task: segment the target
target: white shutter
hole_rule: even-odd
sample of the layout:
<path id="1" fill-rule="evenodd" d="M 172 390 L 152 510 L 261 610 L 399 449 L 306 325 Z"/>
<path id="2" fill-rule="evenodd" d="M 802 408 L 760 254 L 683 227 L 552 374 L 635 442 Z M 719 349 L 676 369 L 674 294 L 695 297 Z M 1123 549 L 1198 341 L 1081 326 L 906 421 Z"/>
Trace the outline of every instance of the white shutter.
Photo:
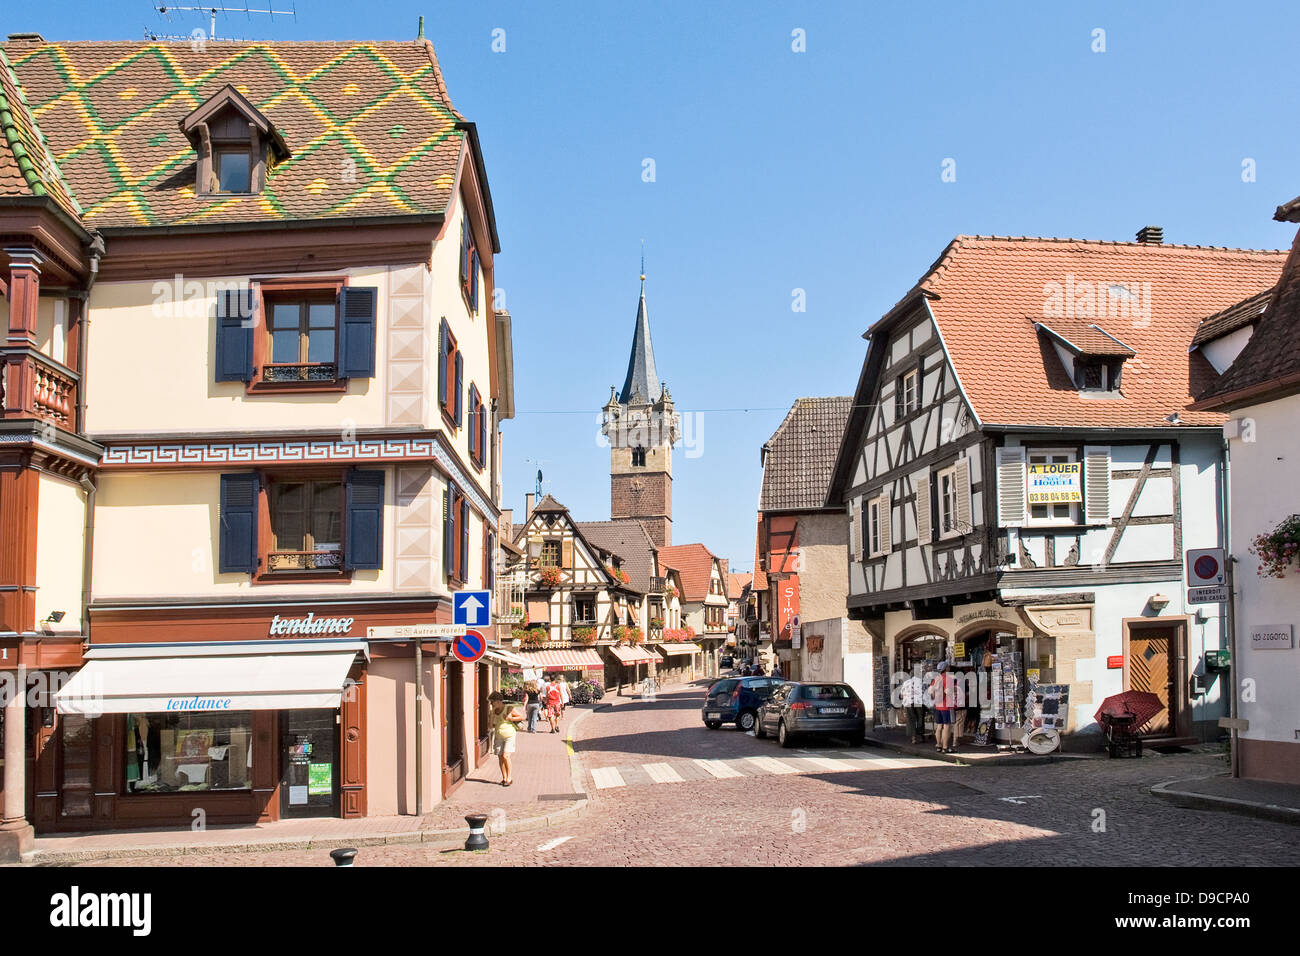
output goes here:
<path id="1" fill-rule="evenodd" d="M 930 472 L 927 468 L 915 474 L 914 478 L 918 543 L 922 544 L 931 542 L 933 537 L 931 514 Z"/>
<path id="2" fill-rule="evenodd" d="M 885 491 L 880 498 L 880 554 L 888 554 L 892 551 L 891 528 L 891 502 L 889 493 Z"/>
<path id="3" fill-rule="evenodd" d="M 861 560 L 861 510 L 860 499 L 850 499 L 849 506 L 850 532 L 850 560 L 855 561 Z"/>
<path id="4" fill-rule="evenodd" d="M 1109 446 L 1084 446 L 1084 479 L 1085 524 L 1110 525 L 1110 481 L 1111 463 Z"/>
<path id="5" fill-rule="evenodd" d="M 970 460 L 964 456 L 957 460 L 955 464 L 954 479 L 956 487 L 956 522 L 959 533 L 966 534 L 972 530 L 971 509 Z"/>
<path id="6" fill-rule="evenodd" d="M 1021 447 L 999 447 L 997 451 L 998 509 L 998 522 L 1000 527 L 1019 527 L 1023 525 L 1026 517 L 1026 495 L 1025 450 Z"/>

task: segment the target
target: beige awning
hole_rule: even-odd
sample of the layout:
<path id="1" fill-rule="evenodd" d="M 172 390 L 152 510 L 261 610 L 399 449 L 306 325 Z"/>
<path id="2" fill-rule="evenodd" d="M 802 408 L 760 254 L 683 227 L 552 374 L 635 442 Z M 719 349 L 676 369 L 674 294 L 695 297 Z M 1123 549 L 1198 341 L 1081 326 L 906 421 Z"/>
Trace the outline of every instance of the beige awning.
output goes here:
<path id="1" fill-rule="evenodd" d="M 607 648 L 622 664 L 633 665 L 661 661 L 661 656 L 654 649 L 644 645 L 632 646 L 611 645 Z"/>
<path id="2" fill-rule="evenodd" d="M 512 666 L 535 666 L 523 657 L 500 648 L 489 646 L 484 650 L 484 656 Z"/>
<path id="3" fill-rule="evenodd" d="M 659 649 L 666 655 L 682 655 L 693 654 L 702 652 L 702 648 L 698 645 L 692 642 L 668 642 L 658 644 Z"/>

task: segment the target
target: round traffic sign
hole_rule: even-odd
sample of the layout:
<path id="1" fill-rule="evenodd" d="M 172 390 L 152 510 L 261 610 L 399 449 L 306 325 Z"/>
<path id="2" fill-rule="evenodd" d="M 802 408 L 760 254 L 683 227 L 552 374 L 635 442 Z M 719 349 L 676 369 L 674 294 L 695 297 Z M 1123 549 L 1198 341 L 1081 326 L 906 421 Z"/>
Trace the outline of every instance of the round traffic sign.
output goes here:
<path id="1" fill-rule="evenodd" d="M 455 639 L 453 646 L 453 653 L 456 659 L 464 663 L 473 663 L 479 660 L 484 654 L 486 647 L 486 642 L 481 632 L 468 628 L 465 634 Z"/>
<path id="2" fill-rule="evenodd" d="M 1219 563 L 1217 559 L 1210 555 L 1202 555 L 1194 561 L 1194 570 L 1197 576 L 1203 580 L 1208 580 L 1215 579 L 1219 574 Z"/>

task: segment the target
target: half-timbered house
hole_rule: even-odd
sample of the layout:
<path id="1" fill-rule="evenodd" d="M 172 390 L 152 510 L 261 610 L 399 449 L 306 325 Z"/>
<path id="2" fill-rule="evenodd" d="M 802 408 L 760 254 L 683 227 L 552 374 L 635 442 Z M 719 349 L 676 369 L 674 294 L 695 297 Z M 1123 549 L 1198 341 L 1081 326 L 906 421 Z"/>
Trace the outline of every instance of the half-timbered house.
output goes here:
<path id="1" fill-rule="evenodd" d="M 1192 396 L 1214 371 L 1190 346 L 1200 318 L 1273 286 L 1282 264 L 1282 253 L 1164 245 L 1157 230 L 1143 230 L 1137 243 L 958 236 L 906 296 L 866 333 L 869 345 L 827 501 L 846 508 L 850 519 L 848 613 L 867 622 L 877 637 L 876 714 L 889 725 L 901 720 L 888 694 L 900 674 L 947 659 L 979 689 L 968 714 L 988 721 L 992 740 L 1019 742 L 1025 726 L 1063 733 L 1097 730 L 1093 715 L 1103 698 L 1127 689 L 1152 691 L 1166 706 L 1145 730 L 1171 743 L 1209 735 L 1224 710 L 1224 690 L 1206 676 L 1206 652 L 1220 648 L 1223 636 L 1216 610 L 1185 603 L 1184 549 L 1220 544 L 1222 415 L 1188 408 Z"/>

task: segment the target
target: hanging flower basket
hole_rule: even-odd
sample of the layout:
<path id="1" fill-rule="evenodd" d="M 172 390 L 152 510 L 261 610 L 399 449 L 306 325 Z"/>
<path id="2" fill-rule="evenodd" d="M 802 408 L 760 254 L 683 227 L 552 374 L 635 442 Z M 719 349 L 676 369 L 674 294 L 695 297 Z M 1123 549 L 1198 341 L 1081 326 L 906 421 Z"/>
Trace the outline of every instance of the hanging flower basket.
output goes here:
<path id="1" fill-rule="evenodd" d="M 643 634 L 639 627 L 619 625 L 614 628 L 614 636 L 617 642 L 635 645 L 642 643 L 644 639 Z"/>
<path id="2" fill-rule="evenodd" d="M 585 644 L 594 644 L 597 638 L 597 628 L 590 626 L 581 626 L 573 628 L 572 632 L 573 640 L 578 643 Z"/>
<path id="3" fill-rule="evenodd" d="M 536 647 L 547 643 L 549 635 L 549 629 L 543 626 L 512 630 L 512 637 L 519 640 L 524 647 Z"/>
<path id="4" fill-rule="evenodd" d="M 558 587 L 562 579 L 562 572 L 560 568 L 552 566 L 547 566 L 540 569 L 539 574 L 539 581 L 543 587 L 552 589 Z"/>
<path id="5" fill-rule="evenodd" d="M 680 595 L 678 589 L 675 587 L 668 587 L 668 593 L 673 599 L 678 599 Z"/>
<path id="6" fill-rule="evenodd" d="M 1296 562 L 1297 554 L 1300 550 L 1300 515 L 1294 514 L 1281 522 L 1271 531 L 1256 536 L 1249 548 L 1250 552 L 1259 558 L 1258 576 L 1284 578 L 1289 567 Z"/>

